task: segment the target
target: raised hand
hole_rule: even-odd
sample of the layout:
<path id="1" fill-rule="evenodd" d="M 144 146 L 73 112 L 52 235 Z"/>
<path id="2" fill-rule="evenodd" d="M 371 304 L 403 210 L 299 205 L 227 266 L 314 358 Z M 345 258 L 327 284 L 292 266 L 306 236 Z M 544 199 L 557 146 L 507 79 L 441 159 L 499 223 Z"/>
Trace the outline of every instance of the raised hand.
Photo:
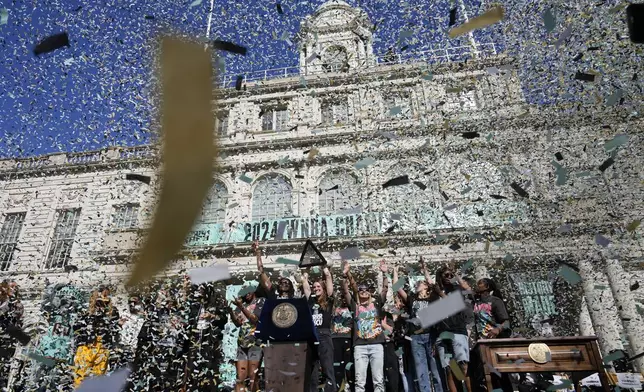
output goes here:
<path id="1" fill-rule="evenodd" d="M 384 272 L 382 273 L 387 273 L 388 271 L 388 267 L 384 259 L 380 261 L 380 266 L 379 264 L 380 271 Z"/>
<path id="2" fill-rule="evenodd" d="M 350 266 L 347 260 L 343 261 L 343 274 L 346 275 L 348 274 L 350 270 Z"/>

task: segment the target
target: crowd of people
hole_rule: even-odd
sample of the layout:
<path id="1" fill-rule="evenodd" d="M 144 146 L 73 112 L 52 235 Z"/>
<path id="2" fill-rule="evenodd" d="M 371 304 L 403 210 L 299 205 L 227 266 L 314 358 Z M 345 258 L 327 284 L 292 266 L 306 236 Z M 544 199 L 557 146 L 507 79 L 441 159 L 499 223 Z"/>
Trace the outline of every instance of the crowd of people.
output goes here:
<path id="1" fill-rule="evenodd" d="M 483 369 L 479 355 L 471 351 L 478 339 L 509 337 L 511 332 L 508 312 L 493 280 L 485 278 L 475 281 L 466 276 L 460 276 L 451 266 L 443 265 L 432 275 L 421 257 L 419 263 L 421 275 L 402 278 L 398 266 L 380 260 L 377 279 L 353 276 L 351 265 L 345 261 L 335 277 L 327 267 L 302 270 L 301 274 L 273 278 L 265 271 L 259 246 L 255 244 L 259 285 L 244 285 L 234 300 L 226 301 L 225 283 L 193 285 L 187 277 L 181 282 L 148 287 L 147 291 L 130 293 L 126 309 L 118 310 L 109 287 L 103 286 L 92 292 L 86 307 L 80 307 L 69 326 L 70 339 L 65 343 L 69 358 L 51 353 L 43 344 L 32 347 L 36 364 L 35 377 L 39 388 L 32 389 L 25 377 L 18 377 L 13 391 L 71 390 L 90 376 L 102 375 L 129 366 L 132 370 L 126 391 L 214 391 L 234 388 L 235 392 L 263 390 L 262 362 L 264 342 L 257 338 L 255 332 L 266 299 L 305 297 L 320 341 L 315 345 L 317 353 L 311 376 L 310 391 L 381 392 L 484 391 Z M 446 318 L 429 328 L 423 328 L 421 321 L 423 309 L 453 292 L 461 292 L 469 306 L 465 310 Z M 15 284 L 6 282 L 0 286 L 0 307 L 2 328 L 20 327 L 22 311 Z M 225 335 L 230 334 L 229 321 L 237 327 L 237 350 L 234 361 L 236 376 L 234 387 L 222 382 L 221 366 L 226 360 L 223 354 Z M 495 387 L 507 392 L 514 390 L 509 377 L 493 375 Z M 7 364 L 14 351 L 3 350 L 16 342 L 2 340 L 2 364 Z M 54 322 L 51 327 L 54 334 L 65 335 L 63 323 Z M 63 301 L 63 308 L 73 308 L 69 301 Z"/>

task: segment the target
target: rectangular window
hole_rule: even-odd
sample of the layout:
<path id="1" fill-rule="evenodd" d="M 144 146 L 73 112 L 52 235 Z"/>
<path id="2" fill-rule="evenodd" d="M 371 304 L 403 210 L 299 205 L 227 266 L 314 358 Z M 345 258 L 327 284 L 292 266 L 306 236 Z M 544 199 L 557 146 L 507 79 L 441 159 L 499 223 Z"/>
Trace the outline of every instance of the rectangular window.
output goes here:
<path id="1" fill-rule="evenodd" d="M 27 212 L 21 212 L 19 213 L 13 213 L 5 215 L 5 219 L 0 232 L 0 271 L 6 271 L 8 270 L 13 259 L 14 253 L 16 249 L 18 240 L 24 221 Z"/>
<path id="2" fill-rule="evenodd" d="M 288 111 L 285 109 L 270 109 L 265 111 L 262 115 L 262 131 L 271 132 L 278 132 L 287 130 L 288 120 Z"/>
<path id="3" fill-rule="evenodd" d="M 477 107 L 476 96 L 476 92 L 477 91 L 473 90 L 454 93 L 448 93 L 445 103 L 445 109 L 454 111 L 461 110 L 475 110 Z"/>
<path id="4" fill-rule="evenodd" d="M 411 105 L 411 96 L 407 93 L 399 93 L 397 94 L 391 94 L 385 98 L 385 104 L 386 116 L 392 118 L 411 118 L 412 114 Z"/>
<path id="5" fill-rule="evenodd" d="M 63 268 L 67 263 L 70 258 L 72 248 L 80 216 L 81 209 L 65 209 L 57 211 L 57 221 L 47 258 L 45 268 L 50 269 Z"/>
<path id="6" fill-rule="evenodd" d="M 217 115 L 216 120 L 217 132 L 217 136 L 226 136 L 228 133 L 228 125 L 229 117 L 227 112 L 222 112 Z"/>
<path id="7" fill-rule="evenodd" d="M 113 226 L 116 229 L 130 229 L 138 227 L 138 217 L 140 206 L 137 204 L 128 204 L 115 206 L 114 205 Z"/>
<path id="8" fill-rule="evenodd" d="M 347 123 L 348 119 L 348 108 L 346 102 L 334 101 L 327 101 L 322 103 L 321 115 L 322 119 L 322 124 L 325 126 L 332 126 Z"/>

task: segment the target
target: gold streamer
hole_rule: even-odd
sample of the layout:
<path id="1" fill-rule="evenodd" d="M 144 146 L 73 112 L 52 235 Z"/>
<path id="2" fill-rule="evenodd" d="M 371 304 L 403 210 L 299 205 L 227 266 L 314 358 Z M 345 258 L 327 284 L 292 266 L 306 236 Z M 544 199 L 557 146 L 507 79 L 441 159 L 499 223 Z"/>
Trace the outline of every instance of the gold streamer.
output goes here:
<path id="1" fill-rule="evenodd" d="M 212 182 L 213 168 L 216 149 L 214 142 L 214 126 L 211 53 L 199 44 L 185 42 L 175 38 L 165 37 L 161 42 L 162 119 L 163 155 L 164 166 L 163 173 L 163 184 L 157 209 L 151 229 L 134 267 L 127 285 L 131 287 L 152 277 L 167 266 L 175 255 L 181 248 L 187 234 L 193 225 Z"/>

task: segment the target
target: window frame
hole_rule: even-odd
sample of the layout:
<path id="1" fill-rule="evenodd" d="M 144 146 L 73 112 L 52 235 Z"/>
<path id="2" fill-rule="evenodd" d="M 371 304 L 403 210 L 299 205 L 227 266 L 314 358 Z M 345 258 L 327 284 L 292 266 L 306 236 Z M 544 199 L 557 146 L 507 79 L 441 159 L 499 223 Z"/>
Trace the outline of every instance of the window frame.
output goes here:
<path id="1" fill-rule="evenodd" d="M 56 210 L 56 222 L 45 260 L 44 269 L 51 270 L 60 269 L 65 267 L 71 258 L 71 254 L 81 216 L 81 208 L 65 208 Z M 66 227 L 61 228 L 65 220 L 65 216 L 69 213 L 73 213 L 71 226 L 71 230 L 66 230 Z"/>
<path id="2" fill-rule="evenodd" d="M 349 110 L 348 99 L 334 98 L 323 100 L 320 105 L 321 122 L 322 126 L 327 127 L 332 127 L 341 125 L 349 123 Z M 330 109 L 331 117 L 329 122 L 324 114 L 329 112 L 328 109 Z M 343 107 L 343 113 L 341 113 L 341 110 L 337 110 L 338 107 Z M 343 118 L 338 118 L 341 116 Z M 340 116 L 338 114 L 339 112 Z"/>
<path id="3" fill-rule="evenodd" d="M 224 137 L 228 136 L 229 127 L 230 123 L 230 115 L 228 110 L 223 110 L 216 113 L 216 135 L 219 137 Z"/>
<path id="4" fill-rule="evenodd" d="M 287 131 L 290 119 L 290 114 L 287 105 L 279 105 L 277 106 L 272 106 L 264 108 L 261 116 L 262 126 L 261 130 L 263 133 L 282 132 Z M 264 128 L 266 123 L 265 118 L 268 114 L 270 112 L 270 117 L 271 129 Z M 285 118 L 280 119 L 278 113 L 284 113 Z"/>
<path id="5" fill-rule="evenodd" d="M 413 118 L 414 110 L 412 100 L 412 91 L 400 90 L 398 91 L 393 91 L 383 97 L 385 113 L 384 114 L 385 118 L 389 120 L 404 120 Z M 401 109 L 400 113 L 392 114 L 391 110 L 396 107 L 400 107 Z M 407 110 L 405 113 L 404 106 L 400 104 L 405 102 L 407 105 Z"/>
<path id="6" fill-rule="evenodd" d="M 141 209 L 140 203 L 127 203 L 123 204 L 117 204 L 113 205 L 112 224 L 112 229 L 116 231 L 124 231 L 137 230 L 139 227 L 140 220 L 139 222 L 140 207 Z M 121 209 L 127 209 L 134 212 L 131 214 L 126 214 L 119 217 L 119 213 Z M 129 225 L 120 224 L 123 222 L 127 222 L 129 218 L 131 221 Z"/>
<path id="7" fill-rule="evenodd" d="M 203 204 L 196 222 L 198 224 L 223 224 L 226 220 L 226 216 L 228 200 L 228 189 L 224 183 L 219 180 L 215 180 L 208 192 L 207 198 Z M 216 194 L 212 192 L 218 185 L 223 191 L 223 196 L 218 199 L 220 201 L 217 206 L 213 206 L 214 199 L 210 198 Z M 206 212 L 215 212 L 215 218 L 209 218 L 210 215 Z M 205 206 L 211 206 L 208 208 Z"/>
<path id="8" fill-rule="evenodd" d="M 331 169 L 323 174 L 316 188 L 318 189 L 317 202 L 317 213 L 322 216 L 339 215 L 345 211 L 356 207 L 360 204 L 359 192 L 357 191 L 359 184 L 358 178 L 352 173 L 346 170 L 338 169 Z M 338 185 L 338 189 L 328 190 L 336 185 Z M 349 189 L 343 191 L 346 185 Z M 350 183 L 349 180 L 344 179 L 350 179 L 354 182 Z M 330 203 L 334 206 L 329 208 Z M 325 181 L 329 182 L 325 186 Z"/>
<path id="9" fill-rule="evenodd" d="M 276 220 L 294 216 L 293 205 L 293 186 L 286 176 L 279 174 L 269 174 L 260 178 L 253 190 L 251 198 L 251 215 L 253 221 Z M 263 184 L 259 181 L 275 181 L 279 179 L 288 187 L 288 195 L 284 191 L 265 194 L 258 194 L 258 188 Z M 271 205 L 269 206 L 265 203 L 260 203 L 257 198 L 259 196 L 265 202 L 270 198 Z"/>
<path id="10" fill-rule="evenodd" d="M 5 218 L 0 229 L 0 271 L 8 271 L 13 263 L 19 239 L 26 217 L 26 211 L 21 211 L 3 214 Z M 7 227 L 8 223 L 12 224 L 10 228 Z M 11 220 L 14 216 L 18 219 Z"/>

